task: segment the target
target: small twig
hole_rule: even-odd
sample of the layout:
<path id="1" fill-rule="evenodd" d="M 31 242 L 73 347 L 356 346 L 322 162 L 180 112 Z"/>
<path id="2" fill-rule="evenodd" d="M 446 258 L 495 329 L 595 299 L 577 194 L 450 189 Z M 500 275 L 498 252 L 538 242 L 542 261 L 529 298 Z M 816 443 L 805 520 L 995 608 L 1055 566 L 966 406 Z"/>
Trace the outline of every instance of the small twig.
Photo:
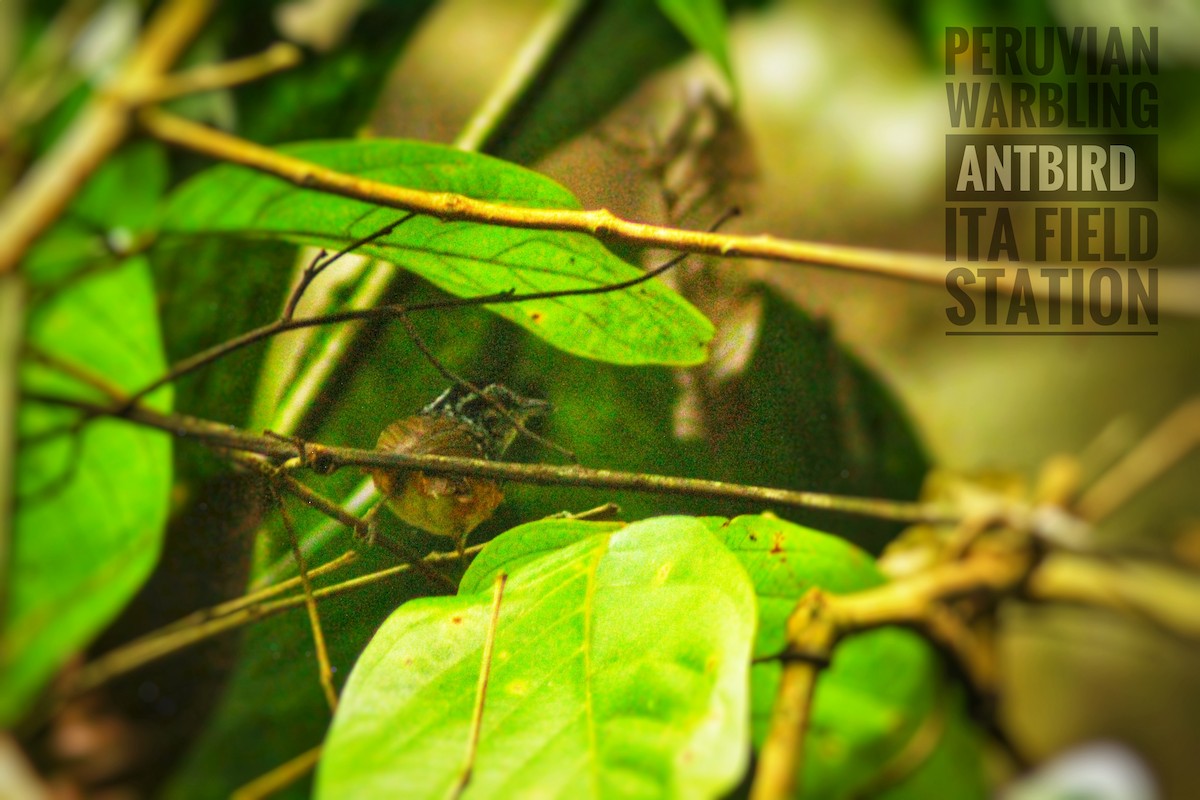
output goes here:
<path id="1" fill-rule="evenodd" d="M 540 485 L 561 485 L 631 491 L 653 494 L 747 500 L 765 504 L 825 510 L 903 522 L 954 523 L 960 518 L 957 510 L 936 504 L 839 495 L 736 484 L 717 481 L 559 465 L 506 462 L 433 455 L 423 455 L 308 444 L 309 465 L 321 473 L 348 466 L 394 469 L 417 469 L 434 474 L 456 474 Z M 282 462 L 300 456 L 297 446 L 228 426 L 179 414 L 164 414 L 139 405 L 129 409 L 108 407 L 92 402 L 40 392 L 24 392 L 27 400 L 77 408 L 86 412 L 117 417 L 204 442 L 211 446 L 256 453 Z M 365 534 L 365 523 L 325 500 L 342 523 Z M 312 492 L 302 485 L 300 491 Z"/>
<path id="2" fill-rule="evenodd" d="M 229 615 L 277 596 L 302 585 L 302 578 L 298 575 L 223 603 L 193 613 L 157 630 L 153 635 L 162 635 L 168 632 L 196 626 L 212 619 Z M 338 570 L 355 562 L 359 556 L 355 551 L 351 550 L 326 563 L 307 571 L 308 578 L 312 580 Z"/>
<path id="3" fill-rule="evenodd" d="M 1091 485 L 1076 504 L 1078 514 L 1094 523 L 1107 517 L 1145 487 L 1154 479 L 1179 462 L 1200 444 L 1200 395 L 1186 401 L 1164 419 L 1129 452 Z"/>
<path id="4" fill-rule="evenodd" d="M 285 501 L 273 484 L 270 489 L 281 516 L 282 522 L 297 568 L 302 585 L 306 608 L 308 613 L 318 667 L 319 679 L 331 712 L 336 712 L 338 697 L 333 681 L 333 674 L 319 613 L 313 593 L 312 585 L 299 544 L 299 539 Z"/>
<path id="5" fill-rule="evenodd" d="M 435 569 L 423 559 L 403 544 L 371 530 L 368 521 L 350 514 L 336 504 L 287 474 L 281 473 L 269 462 L 248 457 L 237 457 L 237 462 L 261 472 L 275 482 L 278 487 L 296 496 L 311 507 L 351 529 L 358 537 L 365 537 L 374 532 L 374 540 L 433 582 L 439 584 L 453 592 L 457 590 L 457 584 L 444 574 Z"/>
<path id="6" fill-rule="evenodd" d="M 302 594 L 275 600 L 248 602 L 250 596 L 195 613 L 110 651 L 84 667 L 64 693 L 71 696 L 79 695 L 154 661 L 221 634 L 305 605 L 306 599 Z M 320 601 L 395 577 L 409 570 L 409 564 L 401 564 L 313 591 L 313 598 Z M 458 561 L 458 552 L 440 552 L 428 555 L 423 560 L 432 563 Z M 309 576 L 330 571 L 340 558 L 313 571 Z M 475 555 L 484 545 L 478 545 L 465 549 L 466 555 Z M 202 621 L 188 623 L 198 618 Z"/>
<path id="7" fill-rule="evenodd" d="M 165 76 L 135 99 L 141 104 L 158 103 L 183 96 L 203 92 L 224 89 L 255 81 L 292 68 L 300 63 L 303 55 L 300 48 L 288 42 L 277 42 L 259 54 L 214 64 L 206 64 Z"/>
<path id="8" fill-rule="evenodd" d="M 128 395 L 117 385 L 100 375 L 27 342 L 24 346 L 24 353 L 29 358 L 61 373 L 97 391 L 115 403 L 124 401 Z"/>
<path id="9" fill-rule="evenodd" d="M 166 373 L 130 395 L 127 402 L 137 401 L 157 389 L 243 348 L 285 332 L 310 327 L 329 325 L 374 318 L 393 318 L 417 312 L 489 305 L 496 305 L 608 293 L 627 289 L 655 278 L 678 264 L 687 257 L 686 253 L 675 257 L 656 268 L 624 281 L 600 286 L 518 294 L 514 290 L 463 298 L 451 298 L 407 305 L 400 304 L 350 310 L 300 319 L 281 319 L 239 335 L 176 363 Z"/>
<path id="10" fill-rule="evenodd" d="M 430 192 L 386 183 L 344 173 L 282 153 L 156 109 L 142 110 L 138 120 L 148 133 L 163 142 L 268 174 L 294 185 L 378 205 L 436 217 L 444 221 L 466 221 L 525 229 L 581 232 L 604 240 L 731 258 L 752 258 L 860 272 L 890 278 L 944 286 L 947 275 L 944 257 L 851 246 L 789 240 L 766 235 L 723 234 L 665 227 L 622 219 L 605 210 L 553 209 L 511 206 L 446 192 Z M 1018 273 L 1014 268 L 991 283 L 978 282 L 965 287 L 974 292 L 1011 290 Z M 1033 292 L 1040 297 L 1047 290 L 1038 282 Z"/>
<path id="11" fill-rule="evenodd" d="M 364 246 L 392 233 L 395 229 L 414 217 L 415 213 L 408 213 L 373 232 L 348 244 L 329 257 L 324 250 L 319 251 L 307 268 L 304 270 L 298 283 L 290 295 L 281 318 L 284 323 L 292 320 L 295 311 L 304 293 L 313 280 L 329 267 L 345 256 Z"/>
<path id="12" fill-rule="evenodd" d="M 574 513 L 564 511 L 551 515 L 546 519 L 564 519 L 582 521 L 614 521 L 621 510 L 619 505 L 613 502 L 607 502 L 593 508 Z"/>
<path id="13" fill-rule="evenodd" d="M 458 799 L 469 785 L 472 776 L 481 733 L 487 690 L 492 668 L 492 657 L 503 595 L 508 576 L 502 572 L 495 578 L 493 600 L 490 617 L 484 640 L 480 672 L 463 766 L 458 779 L 449 793 L 449 797 Z"/>
<path id="14" fill-rule="evenodd" d="M 231 800 L 261 800 L 279 792 L 298 781 L 315 768 L 322 752 L 322 744 L 311 749 L 276 767 L 234 791 L 231 796 Z"/>

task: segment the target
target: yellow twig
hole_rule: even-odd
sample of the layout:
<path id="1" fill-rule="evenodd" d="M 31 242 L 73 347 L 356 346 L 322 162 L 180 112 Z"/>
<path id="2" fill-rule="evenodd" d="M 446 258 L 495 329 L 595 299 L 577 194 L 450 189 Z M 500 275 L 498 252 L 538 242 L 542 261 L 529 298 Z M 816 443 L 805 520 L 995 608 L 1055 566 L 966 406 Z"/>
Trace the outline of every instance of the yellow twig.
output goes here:
<path id="1" fill-rule="evenodd" d="M 765 235 L 749 236 L 677 229 L 629 221 L 604 210 L 541 209 L 509 206 L 449 193 L 434 193 L 393 185 L 342 173 L 296 158 L 156 109 L 146 109 L 138 118 L 144 129 L 161 141 L 269 174 L 298 186 L 447 220 L 463 220 L 528 229 L 574 231 L 631 244 L 730 257 L 745 257 L 836 267 L 890 277 L 944 285 L 947 267 L 943 258 L 874 249 L 788 240 Z"/>
<path id="2" fill-rule="evenodd" d="M 762 748 L 750 796 L 751 800 L 780 800 L 796 796 L 796 783 L 803 757 L 803 740 L 807 730 L 817 680 L 821 667 L 827 663 L 839 632 L 833 620 L 827 613 L 828 595 L 814 588 L 803 597 L 787 622 L 789 651 L 784 664 L 767 737 Z"/>
<path id="3" fill-rule="evenodd" d="M 226 613 L 215 616 L 212 609 L 199 613 L 201 621 L 188 626 L 178 621 L 130 642 L 107 653 L 84 667 L 66 692 L 73 695 L 80 694 L 153 661 L 220 634 L 304 605 L 307 599 L 301 595 L 263 602 L 244 603 Z M 401 564 L 313 591 L 313 598 L 318 601 L 391 578 L 410 569 L 409 564 Z M 436 563 L 460 559 L 458 552 L 431 553 L 423 560 Z M 465 554 L 474 555 L 483 547 L 479 545 L 466 549 Z M 341 559 L 336 560 L 312 572 L 327 571 Z M 233 601 L 216 608 L 233 605 L 239 601 Z"/>
<path id="4" fill-rule="evenodd" d="M 301 585 L 302 579 L 298 576 L 271 585 L 226 602 L 193 613 L 157 630 L 157 634 L 196 626 L 212 619 L 232 614 L 248 607 L 253 606 Z M 335 571 L 356 561 L 357 553 L 351 549 L 338 557 L 307 572 L 309 578 L 313 579 Z"/>
<path id="5" fill-rule="evenodd" d="M 322 747 L 319 745 L 286 762 L 239 788 L 231 796 L 231 800 L 261 800 L 284 789 L 297 781 L 315 768 L 321 755 Z"/>
<path id="6" fill-rule="evenodd" d="M 1119 461 L 1091 485 L 1079 500 L 1076 509 L 1084 519 L 1095 521 L 1105 518 L 1169 468 L 1178 463 L 1200 444 L 1200 396 L 1191 398 L 1178 407 Z"/>
<path id="7" fill-rule="evenodd" d="M 481 661 L 481 667 L 463 766 L 458 779 L 449 792 L 449 798 L 459 798 L 469 785 L 472 775 L 480 738 L 488 685 L 492 667 L 492 657 L 504 590 L 508 577 L 504 572 L 495 578 L 493 601 L 488 626 L 486 630 Z"/>
<path id="8" fill-rule="evenodd" d="M 278 42 L 259 54 L 225 62 L 201 65 L 175 74 L 165 76 L 136 100 L 141 104 L 157 103 L 185 95 L 228 88 L 255 81 L 275 73 L 289 69 L 300 63 L 303 55 L 299 47 L 287 42 Z"/>
<path id="9" fill-rule="evenodd" d="M 336 689 L 333 682 L 333 674 L 319 613 L 312 585 L 301 550 L 298 537 L 285 501 L 277 489 L 271 488 L 278 506 L 303 588 L 304 599 L 310 622 L 318 668 L 319 679 L 331 712 L 336 711 L 338 700 Z"/>

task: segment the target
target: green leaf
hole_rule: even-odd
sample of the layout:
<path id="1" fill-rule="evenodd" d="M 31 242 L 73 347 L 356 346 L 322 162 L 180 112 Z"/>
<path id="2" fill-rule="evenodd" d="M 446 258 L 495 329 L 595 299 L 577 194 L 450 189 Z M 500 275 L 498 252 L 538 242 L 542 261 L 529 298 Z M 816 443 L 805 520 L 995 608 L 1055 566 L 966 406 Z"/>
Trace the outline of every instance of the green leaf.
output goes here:
<path id="1" fill-rule="evenodd" d="M 383 626 L 354 668 L 336 716 L 318 775 L 318 797 L 445 797 L 461 773 L 475 699 L 485 633 L 490 623 L 494 575 L 509 574 L 502 598 L 477 756 L 466 797 L 510 796 L 516 788 L 545 797 L 699 797 L 720 795 L 739 781 L 747 759 L 746 676 L 755 615 L 752 590 L 737 562 L 696 519 L 658 518 L 620 528 L 573 521 L 547 521 L 524 526 L 501 536 L 490 546 L 504 551 L 471 568 L 457 597 L 421 600 L 404 605 Z M 545 546 L 575 539 L 563 548 L 545 552 Z"/>
<path id="2" fill-rule="evenodd" d="M 701 50 L 711 57 L 732 87 L 736 85 L 728 50 L 727 24 L 722 0 L 657 0 L 658 7 L 679 29 L 697 49 Z"/>
<path id="3" fill-rule="evenodd" d="M 511 290 L 530 292 L 602 286 L 639 276 L 640 271 L 617 258 L 586 234 L 525 230 L 416 217 L 362 250 L 416 273 L 456 296 L 475 296 Z M 559 348 L 579 356 L 623 364 L 692 364 L 704 361 L 713 326 L 687 302 L 660 283 L 652 281 L 626 291 L 489 307 Z M 163 227 L 177 233 L 219 233 L 247 237 L 266 236 L 337 248 L 377 230 L 401 215 L 395 210 L 297 188 L 276 179 L 232 166 L 217 166 L 187 183 L 173 196 Z M 279 151 L 351 174 L 425 191 L 452 192 L 511 205 L 545 208 L 578 208 L 578 203 L 568 191 L 543 176 L 488 157 L 424 143 L 376 140 L 311 143 L 283 147 Z"/>
<path id="4" fill-rule="evenodd" d="M 18 430 L 23 443 L 17 454 L 17 502 L 11 592 L 0 648 L 0 724 L 10 723 L 24 711 L 34 694 L 69 656 L 81 648 L 122 609 L 150 572 L 159 553 L 171 478 L 171 442 L 165 434 L 102 418 L 86 423 L 78 433 L 36 438 L 77 418 L 75 412 L 29 401 L 19 409 Z M 152 284 L 145 260 L 134 258 L 115 268 L 77 281 L 31 312 L 27 342 L 40 352 L 128 391 L 135 390 L 165 370 Z M 20 375 L 23 390 L 97 399 L 97 390 L 39 362 L 27 358 Z M 160 410 L 170 408 L 170 390 L 162 390 L 149 401 Z"/>
<path id="5" fill-rule="evenodd" d="M 830 798 L 859 796 L 872 782 L 891 757 L 902 750 L 934 708 L 938 671 L 933 652 L 916 634 L 898 629 L 886 628 L 850 637 L 836 648 L 830 667 L 821 674 L 814 700 L 810 729 L 806 738 L 802 797 Z M 786 620 L 800 597 L 813 586 L 841 594 L 877 586 L 885 581 L 867 554 L 843 540 L 766 515 L 706 521 L 744 564 L 759 597 L 760 620 L 754 656 L 765 659 L 783 650 Z M 765 736 L 776 695 L 781 667 L 777 661 L 756 664 L 752 671 L 752 722 L 755 745 L 760 746 Z"/>

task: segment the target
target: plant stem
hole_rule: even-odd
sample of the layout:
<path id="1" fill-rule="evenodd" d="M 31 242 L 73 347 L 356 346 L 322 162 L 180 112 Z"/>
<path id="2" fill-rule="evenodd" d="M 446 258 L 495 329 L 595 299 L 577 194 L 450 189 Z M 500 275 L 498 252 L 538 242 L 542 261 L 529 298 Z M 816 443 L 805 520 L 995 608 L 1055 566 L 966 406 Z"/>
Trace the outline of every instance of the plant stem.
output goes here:
<path id="1" fill-rule="evenodd" d="M 958 521 L 958 512 L 940 505 L 751 486 L 708 480 L 557 465 L 512 463 L 432 455 L 418 455 L 286 441 L 276 437 L 260 436 L 235 427 L 178 414 L 166 414 L 138 405 L 114 408 L 86 400 L 30 392 L 25 395 L 29 400 L 73 407 L 90 414 L 113 416 L 203 442 L 211 446 L 254 453 L 282 462 L 298 458 L 321 474 L 346 466 L 420 470 L 435 474 L 457 474 L 541 485 L 561 485 L 611 489 L 656 494 L 757 501 L 766 504 L 826 510 L 904 522 L 946 523 Z M 362 521 L 352 517 L 345 524 L 357 529 Z"/>
<path id="2" fill-rule="evenodd" d="M 19 358 L 24 337 L 25 311 L 25 287 L 23 278 L 19 273 L 0 274 L 0 636 L 6 619 L 12 566 L 12 548 L 15 514 L 14 504 L 16 475 L 17 424 Z"/>
<path id="3" fill-rule="evenodd" d="M 467 221 L 525 229 L 570 231 L 631 245 L 730 258 L 750 258 L 839 269 L 940 286 L 946 285 L 946 263 L 944 257 L 851 246 L 783 239 L 767 235 L 737 235 L 659 226 L 622 219 L 605 209 L 586 210 L 516 207 L 445 192 L 431 192 L 393 185 L 340 172 L 276 151 L 159 110 L 145 110 L 138 116 L 144 130 L 161 141 L 268 174 L 300 187 L 451 221 Z M 962 288 L 978 293 L 1011 290 L 1019 274 L 1015 267 L 993 282 L 976 282 Z M 1192 310 L 1188 300 L 1172 300 L 1171 292 L 1163 292 L 1163 301 L 1182 311 Z M 1034 296 L 1048 296 L 1048 285 L 1034 283 Z"/>
<path id="4" fill-rule="evenodd" d="M 302 584 L 305 606 L 308 613 L 318 667 L 319 679 L 331 713 L 336 712 L 338 699 L 319 611 L 313 592 L 313 586 L 301 551 L 297 534 L 285 501 L 280 493 L 272 486 L 272 493 L 275 499 Z"/>
<path id="5" fill-rule="evenodd" d="M 491 611 L 485 634 L 480 670 L 464 762 L 456 783 L 452 788 L 449 796 L 456 799 L 462 796 L 469 784 L 472 776 L 481 735 L 483 716 L 486 704 L 487 691 L 492 669 L 492 659 L 504 590 L 508 576 L 502 572 L 495 578 Z"/>
<path id="6" fill-rule="evenodd" d="M 67 691 L 73 694 L 83 693 L 144 665 L 218 635 L 305 605 L 307 600 L 303 594 L 277 599 L 262 599 L 264 593 L 254 593 L 260 599 L 249 602 L 250 596 L 240 598 L 191 615 L 138 638 L 110 651 L 84 667 Z M 387 568 L 312 591 L 313 599 L 319 601 L 389 579 L 410 570 L 408 563 Z M 432 553 L 423 559 L 427 564 L 460 560 L 458 552 Z M 310 575 L 324 574 L 341 565 L 344 556 L 314 570 Z M 481 545 L 466 549 L 465 554 L 472 555 L 481 549 Z M 289 587 L 296 585 L 291 581 L 286 581 Z"/>
<path id="7" fill-rule="evenodd" d="M 525 40 L 506 71 L 455 139 L 454 146 L 462 150 L 482 152 L 492 136 L 496 133 L 509 113 L 536 78 L 587 5 L 587 0 L 554 0 Z"/>
<path id="8" fill-rule="evenodd" d="M 318 745 L 267 772 L 233 792 L 230 800 L 261 800 L 279 792 L 296 782 L 315 768 L 321 756 L 322 746 Z"/>

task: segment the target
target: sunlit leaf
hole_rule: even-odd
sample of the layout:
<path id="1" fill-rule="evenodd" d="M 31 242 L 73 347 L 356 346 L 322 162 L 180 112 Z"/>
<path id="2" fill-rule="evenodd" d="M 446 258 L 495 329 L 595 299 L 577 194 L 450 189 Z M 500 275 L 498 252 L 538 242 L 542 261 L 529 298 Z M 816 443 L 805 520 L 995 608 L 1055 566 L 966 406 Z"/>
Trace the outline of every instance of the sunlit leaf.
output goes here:
<path id="1" fill-rule="evenodd" d="M 475 296 L 513 290 L 521 293 L 604 286 L 636 277 L 641 272 L 617 258 L 595 240 L 583 234 L 525 230 L 416 217 L 362 250 L 416 273 L 457 296 Z M 652 281 L 626 291 L 489 307 L 559 348 L 576 355 L 623 364 L 694 364 L 703 360 L 713 327 L 698 311 L 662 284 Z M 337 248 L 377 230 L 401 215 L 394 210 L 290 186 L 280 180 L 233 166 L 219 166 L 190 181 L 174 195 L 163 226 L 168 230 L 180 233 L 217 233 L 247 237 L 274 237 Z M 351 174 L 426 191 L 452 192 L 517 206 L 578 208 L 573 195 L 549 179 L 496 159 L 429 144 L 378 140 L 312 143 L 281 147 L 282 152 Z"/>
<path id="2" fill-rule="evenodd" d="M 77 413 L 27 400 L 18 411 L 21 442 L 17 458 L 17 503 L 11 589 L 0 647 L 0 722 L 11 722 L 58 667 L 116 616 L 151 571 L 159 552 L 171 478 L 171 440 L 164 434 L 113 420 L 91 420 L 76 433 L 45 434 L 73 422 Z M 152 286 L 145 261 L 133 258 L 117 268 L 78 280 L 30 312 L 28 343 L 38 354 L 107 382 L 117 389 L 131 392 L 165 369 Z M 25 359 L 20 383 L 24 390 L 104 400 L 96 390 L 35 358 Z M 156 393 L 150 402 L 159 409 L 170 406 L 170 389 Z"/>
<path id="3" fill-rule="evenodd" d="M 739 780 L 747 756 L 746 678 L 755 614 L 752 590 L 736 560 L 697 520 L 660 517 L 615 530 L 609 525 L 564 521 L 534 523 L 501 536 L 491 546 L 501 551 L 469 569 L 458 597 L 415 601 L 404 606 L 383 625 L 355 667 L 330 733 L 317 782 L 319 797 L 384 796 L 445 797 L 461 773 L 478 683 L 484 637 L 490 622 L 496 574 L 509 575 L 501 604 L 478 748 L 465 798 L 511 796 L 516 789 L 543 797 L 713 797 L 727 790 Z"/>

